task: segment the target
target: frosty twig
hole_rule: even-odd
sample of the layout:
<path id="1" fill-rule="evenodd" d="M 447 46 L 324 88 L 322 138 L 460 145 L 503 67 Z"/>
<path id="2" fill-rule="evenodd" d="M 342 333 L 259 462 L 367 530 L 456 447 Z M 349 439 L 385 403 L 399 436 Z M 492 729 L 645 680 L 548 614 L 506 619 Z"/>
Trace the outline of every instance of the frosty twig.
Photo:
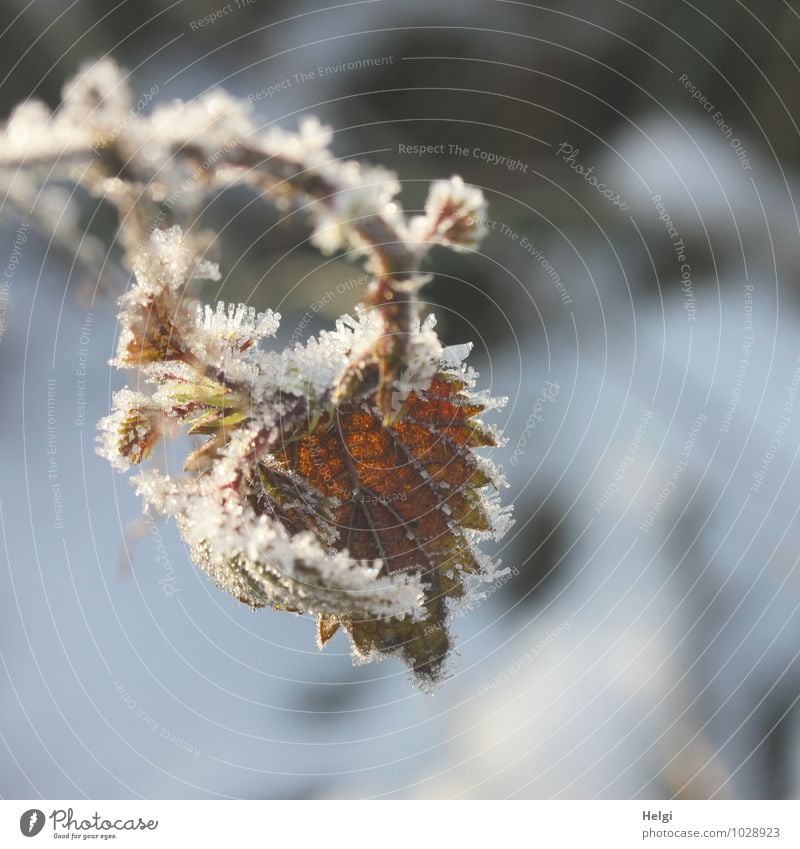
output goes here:
<path id="1" fill-rule="evenodd" d="M 400 186 L 393 172 L 336 157 L 330 152 L 331 130 L 308 118 L 297 133 L 257 128 L 247 106 L 216 90 L 193 102 L 159 105 L 148 116 L 133 108 L 121 71 L 107 60 L 87 69 L 65 87 L 63 105 L 52 115 L 40 104 L 27 103 L 15 111 L 0 137 L 0 174 L 11 197 L 28 197 L 36 181 L 68 176 L 118 208 L 120 240 L 136 281 L 120 301 L 121 331 L 115 366 L 136 371 L 153 392 L 124 389 L 115 395 L 113 413 L 101 422 L 100 450 L 119 470 L 144 462 L 161 440 L 180 430 L 205 439 L 186 461 L 184 476 L 172 477 L 153 471 L 140 473 L 135 484 L 149 506 L 176 519 L 197 563 L 220 585 L 242 601 L 317 616 L 320 646 L 342 626 L 359 657 L 399 653 L 422 681 L 438 680 L 451 645 L 446 623 L 449 606 L 495 573 L 495 565 L 478 549 L 482 539 L 502 536 L 511 520 L 493 494 L 503 477 L 477 450 L 498 444 L 499 435 L 479 418 L 499 402 L 473 392 L 476 375 L 461 363 L 469 348 L 442 349 L 431 320 L 421 323 L 416 293 L 426 280 L 419 267 L 433 244 L 473 250 L 482 236 L 485 207 L 482 194 L 456 177 L 433 184 L 423 214 L 408 219 L 396 199 Z M 276 332 L 280 316 L 241 305 L 195 305 L 189 292 L 191 278 L 219 279 L 218 267 L 204 260 L 204 238 L 181 226 L 199 192 L 232 184 L 245 184 L 279 207 L 307 209 L 313 223 L 312 242 L 324 253 L 343 250 L 363 256 L 373 279 L 355 317 L 342 317 L 334 330 L 280 352 L 264 350 L 259 343 Z"/>

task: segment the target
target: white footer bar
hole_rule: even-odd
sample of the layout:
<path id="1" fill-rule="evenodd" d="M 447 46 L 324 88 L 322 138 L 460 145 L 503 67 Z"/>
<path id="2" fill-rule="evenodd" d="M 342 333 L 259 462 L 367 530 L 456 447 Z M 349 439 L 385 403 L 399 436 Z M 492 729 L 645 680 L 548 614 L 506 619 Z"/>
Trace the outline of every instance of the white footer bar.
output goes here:
<path id="1" fill-rule="evenodd" d="M 620 849 L 636 846 L 671 847 L 800 847 L 800 803 L 769 801 L 505 801 L 84 801 L 0 801 L 0 847 L 80 844 L 128 846 L 244 849 L 248 847 L 323 846 L 328 849 L 374 846 L 378 849 L 429 847 L 444 839 L 449 847 L 485 845 L 490 849 L 512 846 Z"/>

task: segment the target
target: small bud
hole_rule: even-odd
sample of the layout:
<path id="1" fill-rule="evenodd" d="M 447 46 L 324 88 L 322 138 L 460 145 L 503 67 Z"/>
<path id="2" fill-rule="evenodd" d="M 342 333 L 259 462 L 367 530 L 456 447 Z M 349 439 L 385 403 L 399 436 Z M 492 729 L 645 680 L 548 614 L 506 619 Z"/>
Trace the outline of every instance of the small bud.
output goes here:
<path id="1" fill-rule="evenodd" d="M 139 464 L 149 457 L 155 445 L 160 441 L 164 434 L 165 411 L 152 403 L 148 397 L 127 389 L 116 393 L 114 399 L 115 412 L 101 420 L 98 452 L 109 460 L 116 469 L 124 471 L 131 465 Z"/>
<path id="2" fill-rule="evenodd" d="M 477 248 L 486 233 L 486 204 L 482 191 L 464 183 L 461 177 L 455 176 L 448 180 L 437 181 L 431 186 L 425 207 L 425 215 L 415 217 L 410 223 L 412 238 L 423 243 L 436 243 L 448 246 L 456 250 L 469 250 Z"/>

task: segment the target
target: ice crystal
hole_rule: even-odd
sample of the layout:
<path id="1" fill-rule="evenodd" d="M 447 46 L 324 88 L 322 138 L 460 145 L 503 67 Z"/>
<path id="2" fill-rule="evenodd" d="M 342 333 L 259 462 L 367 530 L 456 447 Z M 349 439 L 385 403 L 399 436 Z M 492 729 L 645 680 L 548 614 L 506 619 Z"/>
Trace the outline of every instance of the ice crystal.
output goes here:
<path id="1" fill-rule="evenodd" d="M 198 306 L 198 324 L 208 333 L 218 338 L 234 350 L 243 351 L 257 344 L 265 337 L 274 335 L 278 328 L 280 316 L 270 310 L 257 314 L 255 309 L 242 304 L 226 304 L 220 301 L 214 311 L 208 304 L 202 307 Z"/>

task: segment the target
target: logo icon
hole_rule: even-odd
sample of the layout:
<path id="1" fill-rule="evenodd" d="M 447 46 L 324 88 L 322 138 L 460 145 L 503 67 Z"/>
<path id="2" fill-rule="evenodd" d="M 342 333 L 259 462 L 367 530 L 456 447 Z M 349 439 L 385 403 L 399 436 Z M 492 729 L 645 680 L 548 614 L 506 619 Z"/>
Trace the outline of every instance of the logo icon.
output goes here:
<path id="1" fill-rule="evenodd" d="M 33 808 L 24 812 L 20 818 L 20 828 L 21 832 L 24 836 L 31 837 L 38 835 L 44 826 L 45 822 L 45 815 L 41 810 Z"/>

